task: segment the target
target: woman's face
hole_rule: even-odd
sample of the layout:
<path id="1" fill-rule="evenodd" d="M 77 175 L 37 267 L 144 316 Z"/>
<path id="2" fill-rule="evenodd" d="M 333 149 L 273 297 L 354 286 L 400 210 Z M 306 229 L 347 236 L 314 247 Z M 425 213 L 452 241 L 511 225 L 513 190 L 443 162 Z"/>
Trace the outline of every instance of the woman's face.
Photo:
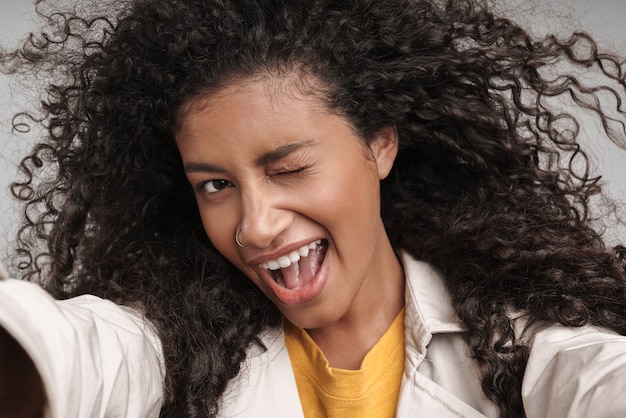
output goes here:
<path id="1" fill-rule="evenodd" d="M 233 84 L 192 103 L 185 114 L 176 138 L 187 176 L 194 190 L 205 231 L 217 250 L 247 275 L 290 321 L 304 328 L 320 328 L 341 320 L 348 315 L 384 302 L 387 291 L 397 292 L 397 280 L 387 277 L 399 267 L 386 235 L 380 215 L 379 181 L 390 172 L 397 150 L 397 138 L 394 129 L 383 129 L 368 147 L 345 119 L 326 109 L 321 100 L 314 95 L 300 92 L 289 79 L 266 78 Z M 238 238 L 243 247 L 238 246 L 235 237 L 239 229 Z"/>

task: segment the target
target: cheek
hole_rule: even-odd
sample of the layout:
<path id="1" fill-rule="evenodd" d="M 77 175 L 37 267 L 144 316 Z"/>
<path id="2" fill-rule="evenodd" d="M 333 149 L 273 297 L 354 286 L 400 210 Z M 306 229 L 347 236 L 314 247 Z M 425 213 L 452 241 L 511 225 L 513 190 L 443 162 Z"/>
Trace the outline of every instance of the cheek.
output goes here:
<path id="1" fill-rule="evenodd" d="M 224 218 L 218 214 L 213 213 L 209 213 L 200 209 L 200 213 L 205 233 L 213 245 L 223 256 L 232 261 L 237 252 L 235 246 L 234 235 L 235 233 L 233 228 L 231 228 L 229 220 Z"/>
<path id="2" fill-rule="evenodd" d="M 334 181 L 328 182 L 325 186 L 318 189 L 320 193 L 309 193 L 308 205 L 302 210 L 304 214 L 327 229 L 335 239 L 345 238 L 363 240 L 370 240 L 371 228 L 376 227 L 380 218 L 380 210 L 378 186 L 369 178 L 363 177 L 359 180 L 352 177 L 337 177 Z"/>
<path id="3" fill-rule="evenodd" d="M 334 208 L 339 212 L 335 216 L 342 216 L 346 219 L 367 217 L 368 218 L 372 215 L 377 216 L 379 212 L 379 203 L 380 199 L 379 180 L 372 168 L 370 164 L 359 161 L 341 168 L 345 169 L 329 183 L 324 191 L 321 204 L 328 208 Z"/>

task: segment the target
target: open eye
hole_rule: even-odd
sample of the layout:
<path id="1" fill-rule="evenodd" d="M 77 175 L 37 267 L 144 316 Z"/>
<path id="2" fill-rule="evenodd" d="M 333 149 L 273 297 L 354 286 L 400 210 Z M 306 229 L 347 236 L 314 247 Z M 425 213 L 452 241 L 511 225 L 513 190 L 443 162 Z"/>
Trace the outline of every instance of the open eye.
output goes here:
<path id="1" fill-rule="evenodd" d="M 219 180 L 211 180 L 203 183 L 199 185 L 199 190 L 210 194 L 218 192 L 221 190 L 234 186 L 230 181 L 218 179 Z"/>

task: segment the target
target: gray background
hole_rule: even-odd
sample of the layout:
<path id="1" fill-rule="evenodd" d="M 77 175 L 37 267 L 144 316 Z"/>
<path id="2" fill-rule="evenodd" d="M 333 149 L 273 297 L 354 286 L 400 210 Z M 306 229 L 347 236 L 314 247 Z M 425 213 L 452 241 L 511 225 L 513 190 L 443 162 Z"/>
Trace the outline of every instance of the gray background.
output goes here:
<path id="1" fill-rule="evenodd" d="M 626 56 L 626 30 L 623 25 L 626 18 L 626 0 L 563 0 L 559 1 L 523 0 L 506 0 L 497 6 L 504 12 L 539 34 L 547 29 L 565 34 L 581 28 L 595 36 L 602 46 L 616 52 L 623 51 L 622 55 Z M 9 88 L 8 77 L 0 73 L 0 261 L 6 262 L 8 258 L 7 252 L 14 236 L 19 218 L 8 189 L 10 181 L 16 174 L 16 167 L 21 155 L 27 151 L 37 136 L 36 131 L 26 139 L 24 135 L 16 136 L 11 133 L 11 116 L 37 98 L 24 95 L 26 90 L 13 82 Z M 14 44 L 40 23 L 34 13 L 33 0 L 0 0 L 0 46 L 5 48 Z M 598 173 L 602 174 L 607 184 L 610 195 L 622 202 L 626 202 L 626 154 L 617 152 L 611 144 L 605 140 L 598 144 L 594 143 L 593 152 L 598 161 Z M 626 230 L 622 227 L 609 231 L 609 237 L 626 240 Z M 593 137 L 593 122 L 589 121 L 592 127 L 588 129 L 589 137 Z"/>

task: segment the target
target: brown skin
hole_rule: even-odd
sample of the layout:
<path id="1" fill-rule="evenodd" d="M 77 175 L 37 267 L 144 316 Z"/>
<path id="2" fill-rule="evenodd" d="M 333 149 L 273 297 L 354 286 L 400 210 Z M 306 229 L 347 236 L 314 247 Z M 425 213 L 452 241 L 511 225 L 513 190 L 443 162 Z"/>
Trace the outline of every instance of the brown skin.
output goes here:
<path id="1" fill-rule="evenodd" d="M 41 378 L 31 359 L 15 339 L 0 326 L 0 417 L 25 418 L 39 418 L 43 417 L 45 402 L 45 393 Z"/>

